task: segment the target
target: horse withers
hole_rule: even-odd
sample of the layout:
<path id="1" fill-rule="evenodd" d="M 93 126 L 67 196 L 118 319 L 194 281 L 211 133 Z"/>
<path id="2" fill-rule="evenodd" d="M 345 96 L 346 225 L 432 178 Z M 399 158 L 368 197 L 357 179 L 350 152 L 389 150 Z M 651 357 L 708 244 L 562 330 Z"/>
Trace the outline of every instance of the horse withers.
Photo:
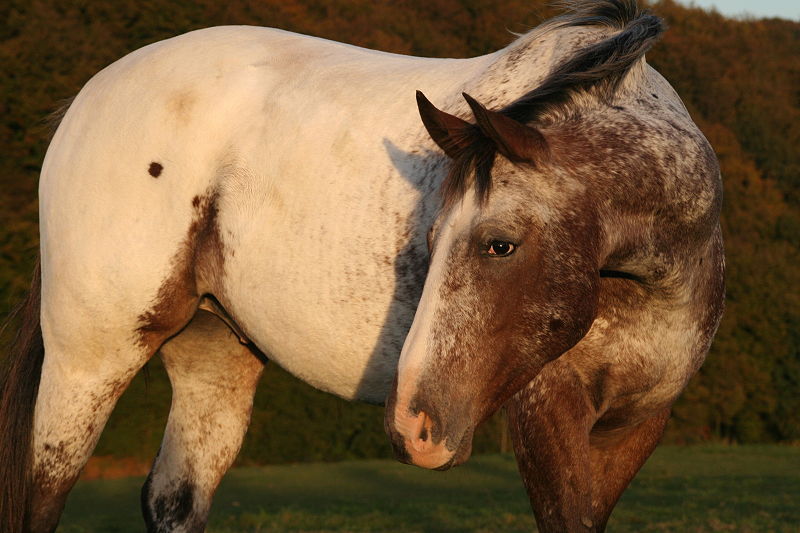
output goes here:
<path id="1" fill-rule="evenodd" d="M 315 387 L 348 399 L 386 404 L 386 429 L 400 460 L 442 470 L 468 459 L 474 428 L 503 405 L 508 411 L 518 463 L 541 531 L 602 531 L 618 498 L 660 439 L 672 404 L 704 359 L 721 315 L 724 265 L 719 226 L 721 187 L 716 157 L 668 83 L 644 62 L 644 54 L 663 32 L 661 22 L 629 0 L 574 2 L 568 13 L 533 30 L 498 52 L 471 59 L 423 59 L 383 53 L 265 28 L 224 27 L 201 30 L 147 46 L 110 65 L 89 81 L 69 107 L 48 149 L 40 179 L 41 254 L 14 351 L 9 355 L 0 408 L 0 521 L 7 531 L 50 532 L 118 397 L 138 370 L 157 352 L 164 360 L 174 393 L 164 440 L 141 494 L 148 531 L 203 531 L 215 489 L 242 444 L 264 355 Z"/>

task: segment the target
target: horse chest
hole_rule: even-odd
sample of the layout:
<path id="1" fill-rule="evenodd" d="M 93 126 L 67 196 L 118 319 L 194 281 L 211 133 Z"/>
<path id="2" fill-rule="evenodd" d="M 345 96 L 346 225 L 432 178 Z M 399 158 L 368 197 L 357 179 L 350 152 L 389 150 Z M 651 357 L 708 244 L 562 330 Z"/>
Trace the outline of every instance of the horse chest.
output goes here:
<path id="1" fill-rule="evenodd" d="M 608 429 L 627 424 L 632 420 L 643 420 L 673 403 L 701 362 L 709 346 L 689 305 L 672 308 L 652 301 L 635 303 L 635 297 L 627 296 L 627 307 L 621 306 L 619 296 L 623 291 L 617 291 L 615 295 L 607 297 L 599 314 L 586 337 L 563 357 L 578 371 L 591 394 L 594 406 L 600 416 L 599 428 Z"/>

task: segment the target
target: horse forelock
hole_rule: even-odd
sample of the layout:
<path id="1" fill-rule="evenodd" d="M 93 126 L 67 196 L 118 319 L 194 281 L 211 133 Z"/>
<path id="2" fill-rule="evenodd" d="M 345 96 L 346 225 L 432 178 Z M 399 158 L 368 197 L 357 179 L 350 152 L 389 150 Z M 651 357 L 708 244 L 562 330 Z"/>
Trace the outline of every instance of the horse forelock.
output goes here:
<path id="1" fill-rule="evenodd" d="M 596 42 L 582 45 L 553 68 L 539 85 L 498 111 L 521 123 L 532 125 L 556 122 L 570 117 L 576 111 L 588 105 L 611 105 L 623 82 L 642 61 L 643 57 L 664 31 L 664 24 L 659 17 L 639 10 L 635 0 L 596 0 L 588 2 L 567 1 L 559 4 L 567 9 L 567 13 L 549 21 L 533 31 L 539 35 L 555 30 L 590 26 L 610 28 L 619 31 Z M 492 186 L 491 175 L 497 152 L 496 146 L 482 134 L 476 126 L 463 134 L 470 140 L 452 162 L 450 170 L 440 189 L 445 208 L 460 200 L 473 183 L 481 204 L 487 200 Z"/>

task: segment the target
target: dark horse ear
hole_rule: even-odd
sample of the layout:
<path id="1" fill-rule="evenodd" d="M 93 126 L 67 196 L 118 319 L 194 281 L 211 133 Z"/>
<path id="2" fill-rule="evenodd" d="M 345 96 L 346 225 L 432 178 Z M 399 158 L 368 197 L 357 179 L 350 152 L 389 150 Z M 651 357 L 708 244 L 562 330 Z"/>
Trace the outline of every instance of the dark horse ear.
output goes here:
<path id="1" fill-rule="evenodd" d="M 435 107 L 425 96 L 421 91 L 416 91 L 416 97 L 419 111 L 422 121 L 430 136 L 434 141 L 449 157 L 454 158 L 469 144 L 469 133 L 474 127 L 469 123 L 455 116 L 444 112 Z"/>
<path id="2" fill-rule="evenodd" d="M 512 161 L 534 161 L 542 155 L 547 150 L 547 143 L 545 137 L 536 129 L 523 124 L 499 112 L 489 110 L 468 94 L 462 93 L 473 112 L 478 126 L 483 134 L 494 142 L 499 152 Z"/>

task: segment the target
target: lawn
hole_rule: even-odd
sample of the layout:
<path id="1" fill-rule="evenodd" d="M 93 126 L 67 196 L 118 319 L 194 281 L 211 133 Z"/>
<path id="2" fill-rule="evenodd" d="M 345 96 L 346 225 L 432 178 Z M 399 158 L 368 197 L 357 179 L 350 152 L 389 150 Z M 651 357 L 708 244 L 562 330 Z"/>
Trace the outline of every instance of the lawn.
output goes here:
<path id="1" fill-rule="evenodd" d="M 468 464 L 445 473 L 426 471 L 389 461 L 375 460 L 238 468 L 229 473 L 217 494 L 208 530 L 213 533 L 244 532 L 524 532 L 536 528 L 512 456 L 494 455 L 471 458 Z M 717 446 L 683 447 L 660 447 L 628 489 L 611 518 L 609 532 L 795 532 L 800 531 L 800 448 L 769 446 Z M 58 533 L 143 531 L 137 499 L 143 478 L 130 478 L 111 481 L 81 481 L 70 496 Z"/>

